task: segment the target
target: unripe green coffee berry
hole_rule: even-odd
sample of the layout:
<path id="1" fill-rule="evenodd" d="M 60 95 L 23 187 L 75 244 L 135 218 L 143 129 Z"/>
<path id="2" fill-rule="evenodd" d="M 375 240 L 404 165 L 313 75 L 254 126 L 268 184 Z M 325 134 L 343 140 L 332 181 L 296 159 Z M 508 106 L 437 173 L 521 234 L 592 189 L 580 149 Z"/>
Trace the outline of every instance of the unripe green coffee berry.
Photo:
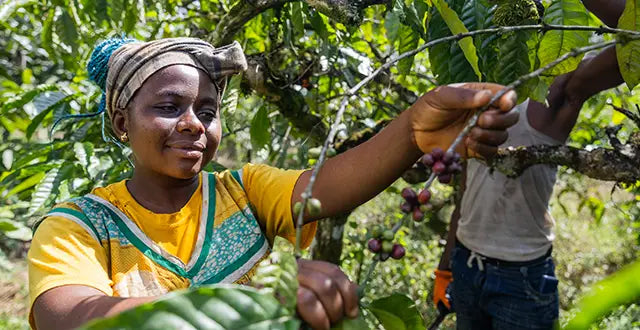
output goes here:
<path id="1" fill-rule="evenodd" d="M 309 158 L 315 159 L 319 158 L 321 151 L 321 147 L 316 147 L 308 149 L 307 154 Z"/>
<path id="2" fill-rule="evenodd" d="M 300 202 L 296 202 L 294 205 L 294 212 L 295 216 L 299 216 L 299 214 L 302 209 L 302 203 Z"/>
<path id="3" fill-rule="evenodd" d="M 392 242 L 388 241 L 383 241 L 382 244 L 382 252 L 389 253 L 391 253 L 393 249 L 394 244 Z"/>
<path id="4" fill-rule="evenodd" d="M 383 233 L 383 230 L 382 226 L 378 225 L 376 225 L 372 228 L 371 233 L 372 237 L 375 238 L 379 238 L 381 237 Z"/>
<path id="5" fill-rule="evenodd" d="M 384 241 L 392 241 L 395 235 L 395 233 L 391 230 L 385 230 L 382 236 Z"/>
<path id="6" fill-rule="evenodd" d="M 321 203 L 318 199 L 314 198 L 312 198 L 307 201 L 307 210 L 310 216 L 317 216 L 321 213 L 322 209 Z"/>

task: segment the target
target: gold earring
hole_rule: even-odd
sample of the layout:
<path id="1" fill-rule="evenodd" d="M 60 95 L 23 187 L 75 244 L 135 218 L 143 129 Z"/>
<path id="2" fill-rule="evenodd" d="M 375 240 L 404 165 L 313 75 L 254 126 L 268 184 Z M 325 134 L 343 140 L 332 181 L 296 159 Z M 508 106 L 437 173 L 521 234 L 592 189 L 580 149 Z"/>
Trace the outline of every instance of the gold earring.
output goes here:
<path id="1" fill-rule="evenodd" d="M 122 142 L 126 142 L 128 141 L 128 137 L 127 132 L 125 132 L 121 135 L 120 139 Z"/>

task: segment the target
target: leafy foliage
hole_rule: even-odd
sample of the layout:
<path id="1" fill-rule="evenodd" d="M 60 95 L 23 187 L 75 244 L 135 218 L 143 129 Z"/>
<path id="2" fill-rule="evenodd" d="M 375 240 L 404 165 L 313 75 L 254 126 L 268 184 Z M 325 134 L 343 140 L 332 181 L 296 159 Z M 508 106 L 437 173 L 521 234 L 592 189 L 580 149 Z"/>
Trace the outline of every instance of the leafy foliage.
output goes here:
<path id="1" fill-rule="evenodd" d="M 629 89 L 633 89 L 640 81 L 640 41 L 628 41 L 624 44 L 616 44 L 616 52 L 619 65 L 621 69 L 621 73 Z M 618 24 L 619 28 L 629 30 L 640 31 L 640 1 L 628 0 L 630 1 L 626 1 L 626 5 Z"/>

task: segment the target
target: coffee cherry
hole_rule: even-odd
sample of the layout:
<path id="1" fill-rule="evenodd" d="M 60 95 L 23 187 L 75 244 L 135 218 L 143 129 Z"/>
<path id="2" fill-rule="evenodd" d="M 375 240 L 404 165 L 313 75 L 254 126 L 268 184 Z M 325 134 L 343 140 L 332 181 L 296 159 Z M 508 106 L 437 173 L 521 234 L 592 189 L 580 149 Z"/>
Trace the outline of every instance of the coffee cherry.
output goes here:
<path id="1" fill-rule="evenodd" d="M 379 260 L 382 261 L 386 261 L 390 256 L 390 254 L 389 253 L 385 253 L 383 252 L 378 255 Z"/>
<path id="2" fill-rule="evenodd" d="M 381 246 L 382 250 L 382 252 L 387 253 L 391 253 L 391 252 L 393 249 L 394 244 L 392 242 L 388 241 L 383 241 Z"/>
<path id="3" fill-rule="evenodd" d="M 444 184 L 448 184 L 450 183 L 452 179 L 452 175 L 450 174 L 440 174 L 438 177 L 439 182 L 443 183 Z"/>
<path id="4" fill-rule="evenodd" d="M 398 244 L 394 244 L 391 252 L 390 255 L 392 258 L 397 260 L 402 258 L 405 254 L 405 249 L 402 245 Z"/>
<path id="5" fill-rule="evenodd" d="M 437 148 L 432 149 L 431 154 L 435 161 L 436 160 L 441 160 L 445 153 L 444 152 L 441 148 L 435 147 Z"/>
<path id="6" fill-rule="evenodd" d="M 428 203 L 431 198 L 431 194 L 429 190 L 427 189 L 425 189 L 421 191 L 418 196 L 418 202 L 422 205 Z"/>
<path id="7" fill-rule="evenodd" d="M 400 207 L 402 212 L 407 214 L 411 212 L 413 208 L 412 205 L 407 202 L 403 202 Z"/>
<path id="8" fill-rule="evenodd" d="M 368 247 L 371 252 L 376 253 L 380 252 L 382 248 L 382 244 L 380 240 L 376 239 L 372 239 L 368 241 Z"/>
<path id="9" fill-rule="evenodd" d="M 453 152 L 448 151 L 443 155 L 442 160 L 442 162 L 447 165 L 453 164 L 454 156 Z"/>
<path id="10" fill-rule="evenodd" d="M 434 163 L 435 162 L 434 157 L 430 154 L 426 154 L 422 156 L 421 161 L 426 167 L 431 167 Z"/>
<path id="11" fill-rule="evenodd" d="M 314 198 L 312 198 L 308 200 L 307 204 L 307 208 L 309 215 L 314 216 L 316 216 L 320 214 L 322 210 L 321 203 L 318 199 Z"/>
<path id="12" fill-rule="evenodd" d="M 326 152 L 326 156 L 328 157 L 332 157 L 336 155 L 337 153 L 337 152 L 333 147 L 329 147 Z"/>
<path id="13" fill-rule="evenodd" d="M 401 195 L 406 201 L 412 205 L 418 204 L 417 203 L 417 196 L 416 192 L 412 189 L 408 187 L 407 187 L 402 190 Z"/>
<path id="14" fill-rule="evenodd" d="M 432 167 L 432 170 L 436 175 L 444 173 L 447 167 L 445 164 L 439 161 L 436 161 Z"/>
<path id="15" fill-rule="evenodd" d="M 454 173 L 452 174 L 459 173 L 462 171 L 462 166 L 457 162 L 453 162 L 448 168 L 448 173 Z"/>
<path id="16" fill-rule="evenodd" d="M 455 152 L 453 154 L 453 161 L 456 162 L 456 163 L 460 161 L 461 157 L 459 153 Z"/>
<path id="17" fill-rule="evenodd" d="M 376 225 L 372 228 L 371 233 L 372 237 L 376 238 L 380 238 L 382 235 L 384 230 L 381 225 Z"/>
<path id="18" fill-rule="evenodd" d="M 392 241 L 395 235 L 395 233 L 391 230 L 388 229 L 383 232 L 382 239 L 385 241 Z"/>
<path id="19" fill-rule="evenodd" d="M 299 214 L 302 209 L 302 203 L 300 202 L 296 202 L 294 205 L 294 214 L 297 216 L 299 216 Z"/>
<path id="20" fill-rule="evenodd" d="M 412 215 L 414 221 L 419 222 L 420 222 L 423 220 L 424 214 L 420 209 L 421 208 L 415 208 Z"/>

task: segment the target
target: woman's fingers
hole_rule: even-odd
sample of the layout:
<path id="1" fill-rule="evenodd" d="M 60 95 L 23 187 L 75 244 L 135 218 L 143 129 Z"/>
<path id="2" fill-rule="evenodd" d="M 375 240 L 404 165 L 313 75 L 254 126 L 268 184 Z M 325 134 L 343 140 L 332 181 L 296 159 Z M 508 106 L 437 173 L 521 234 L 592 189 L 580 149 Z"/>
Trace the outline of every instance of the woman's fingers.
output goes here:
<path id="1" fill-rule="evenodd" d="M 465 143 L 468 149 L 472 150 L 475 153 L 486 159 L 490 158 L 496 154 L 498 150 L 498 147 L 494 145 L 489 145 L 481 143 L 468 137 L 465 139 Z"/>
<path id="2" fill-rule="evenodd" d="M 325 311 L 329 318 L 331 323 L 335 323 L 342 319 L 344 312 L 344 305 L 342 297 L 337 287 L 332 279 L 322 272 L 314 271 L 313 269 L 305 268 L 299 270 L 298 276 L 300 287 L 303 287 L 313 292 L 321 303 Z"/>
<path id="3" fill-rule="evenodd" d="M 330 320 L 322 304 L 314 292 L 303 286 L 299 286 L 297 294 L 297 311 L 299 316 L 314 329 L 330 329 Z"/>
<path id="4" fill-rule="evenodd" d="M 339 267 L 331 263 L 319 261 L 310 261 L 300 259 L 299 264 L 304 262 L 304 267 L 317 272 L 321 272 L 327 275 L 333 282 L 338 289 L 343 301 L 344 314 L 351 318 L 357 317 L 359 312 L 357 290 L 358 286 L 349 280 L 349 279 Z"/>

